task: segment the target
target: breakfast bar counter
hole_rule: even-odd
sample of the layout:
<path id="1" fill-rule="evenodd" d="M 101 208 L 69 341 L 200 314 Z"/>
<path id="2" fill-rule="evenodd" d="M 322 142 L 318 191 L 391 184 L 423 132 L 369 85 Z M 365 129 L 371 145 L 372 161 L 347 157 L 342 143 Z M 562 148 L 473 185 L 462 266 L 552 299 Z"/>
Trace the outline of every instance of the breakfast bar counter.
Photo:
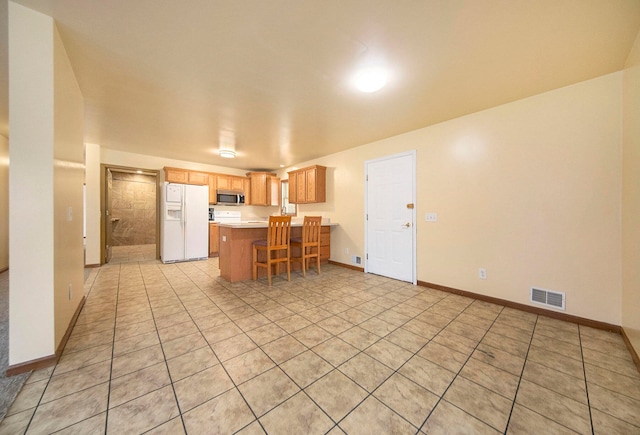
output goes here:
<path id="1" fill-rule="evenodd" d="M 266 239 L 268 223 L 264 221 L 248 221 L 236 223 L 219 223 L 220 250 L 219 259 L 220 276 L 231 282 L 238 282 L 252 279 L 252 245 L 255 240 Z M 321 263 L 327 263 L 330 255 L 330 233 L 331 227 L 339 225 L 334 223 L 323 223 L 321 230 L 321 246 L 320 251 Z M 302 222 L 291 222 L 291 237 L 301 237 L 302 227 Z M 266 270 L 259 269 L 257 277 L 266 276 Z M 291 263 L 292 271 L 300 267 L 299 263 Z M 300 254 L 296 251 L 295 256 Z M 295 255 L 292 250 L 291 255 Z"/>

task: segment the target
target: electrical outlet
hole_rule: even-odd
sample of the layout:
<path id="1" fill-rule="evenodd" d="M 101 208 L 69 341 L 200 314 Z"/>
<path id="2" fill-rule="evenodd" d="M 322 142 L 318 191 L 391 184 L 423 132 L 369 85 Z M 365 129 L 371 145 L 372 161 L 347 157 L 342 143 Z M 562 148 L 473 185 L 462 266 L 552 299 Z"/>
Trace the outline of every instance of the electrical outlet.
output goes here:
<path id="1" fill-rule="evenodd" d="M 487 272 L 486 268 L 479 268 L 478 270 L 478 274 L 480 279 L 485 280 L 487 279 Z"/>
<path id="2" fill-rule="evenodd" d="M 349 253 L 349 248 L 347 247 L 345 248 L 344 249 L 344 254 L 348 255 Z"/>
<path id="3" fill-rule="evenodd" d="M 425 216 L 425 221 L 430 222 L 437 222 L 437 213 L 426 213 Z"/>

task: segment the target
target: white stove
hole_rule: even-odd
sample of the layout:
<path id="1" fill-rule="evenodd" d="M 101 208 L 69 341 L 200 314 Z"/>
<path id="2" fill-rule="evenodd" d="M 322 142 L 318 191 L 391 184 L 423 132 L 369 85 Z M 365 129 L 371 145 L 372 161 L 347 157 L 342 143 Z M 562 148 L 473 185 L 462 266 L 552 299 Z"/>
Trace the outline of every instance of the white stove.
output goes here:
<path id="1" fill-rule="evenodd" d="M 214 222 L 223 223 L 241 223 L 241 211 L 214 211 Z"/>

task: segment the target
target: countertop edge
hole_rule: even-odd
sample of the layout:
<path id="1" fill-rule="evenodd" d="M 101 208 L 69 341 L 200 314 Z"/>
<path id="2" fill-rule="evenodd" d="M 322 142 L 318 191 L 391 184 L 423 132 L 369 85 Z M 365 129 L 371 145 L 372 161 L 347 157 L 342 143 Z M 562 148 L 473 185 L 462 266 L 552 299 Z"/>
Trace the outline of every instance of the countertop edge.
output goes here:
<path id="1" fill-rule="evenodd" d="M 268 228 L 268 222 L 262 223 L 219 223 L 219 227 L 238 229 L 245 229 L 264 228 Z M 322 226 L 331 226 L 329 227 L 339 226 L 339 223 L 330 223 L 322 224 Z M 301 223 L 292 223 L 291 226 L 294 227 L 301 227 L 304 225 L 300 222 Z"/>

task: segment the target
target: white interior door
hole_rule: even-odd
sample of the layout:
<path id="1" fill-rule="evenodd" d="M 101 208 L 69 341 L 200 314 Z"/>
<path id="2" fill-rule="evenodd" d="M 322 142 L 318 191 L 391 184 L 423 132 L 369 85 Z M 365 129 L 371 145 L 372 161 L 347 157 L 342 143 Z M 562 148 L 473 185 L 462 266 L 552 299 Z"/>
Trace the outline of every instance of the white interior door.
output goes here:
<path id="1" fill-rule="evenodd" d="M 400 280 L 416 283 L 415 266 L 415 240 L 416 236 L 415 225 L 415 151 L 412 151 L 365 162 L 366 190 L 366 209 L 365 272 L 376 274 Z"/>

